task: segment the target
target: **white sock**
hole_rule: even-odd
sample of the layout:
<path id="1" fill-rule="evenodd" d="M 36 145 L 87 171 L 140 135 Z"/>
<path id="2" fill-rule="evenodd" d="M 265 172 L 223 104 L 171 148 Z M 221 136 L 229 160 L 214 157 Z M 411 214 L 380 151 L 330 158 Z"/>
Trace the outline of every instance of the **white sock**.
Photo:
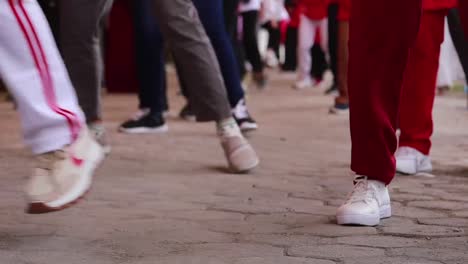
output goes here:
<path id="1" fill-rule="evenodd" d="M 217 124 L 217 132 L 219 137 L 234 137 L 241 136 L 242 138 L 242 134 L 239 127 L 238 127 L 237 123 L 234 118 L 231 117 L 220 121 Z"/>

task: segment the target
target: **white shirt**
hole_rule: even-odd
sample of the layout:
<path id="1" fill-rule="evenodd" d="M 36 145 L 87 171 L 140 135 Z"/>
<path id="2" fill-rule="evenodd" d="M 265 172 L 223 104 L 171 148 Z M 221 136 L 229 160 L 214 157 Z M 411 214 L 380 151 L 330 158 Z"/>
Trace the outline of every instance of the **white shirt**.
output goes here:
<path id="1" fill-rule="evenodd" d="M 261 4 L 262 0 L 251 0 L 247 3 L 243 3 L 242 0 L 239 6 L 239 12 L 244 13 L 244 12 L 253 11 L 259 11 L 261 7 Z"/>
<path id="2" fill-rule="evenodd" d="M 284 0 L 263 0 L 263 13 L 261 19 L 261 24 L 265 23 L 269 21 L 280 21 L 287 20 L 289 19 L 289 15 L 286 9 L 284 4 Z"/>

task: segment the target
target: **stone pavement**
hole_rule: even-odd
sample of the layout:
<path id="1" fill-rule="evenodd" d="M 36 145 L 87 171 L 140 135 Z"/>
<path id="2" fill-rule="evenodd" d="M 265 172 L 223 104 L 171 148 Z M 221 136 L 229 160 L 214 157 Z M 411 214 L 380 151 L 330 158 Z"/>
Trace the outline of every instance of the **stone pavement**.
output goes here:
<path id="1" fill-rule="evenodd" d="M 22 148 L 16 114 L 7 103 L 0 103 L 0 117 L 3 122 L 0 137 L 0 175 L 2 182 L 0 189 L 0 264 L 232 264 L 442 264 L 468 264 L 468 113 L 463 110 L 466 101 L 458 97 L 437 98 L 435 114 L 437 131 L 434 137 L 435 178 L 428 175 L 413 177 L 398 176 L 391 188 L 394 216 L 377 227 L 344 227 L 335 225 L 334 212 L 350 190 L 352 179 L 348 172 L 350 150 L 347 117 L 327 115 L 327 109 L 332 99 L 316 91 L 293 91 L 290 87 L 291 78 L 272 74 L 272 87 L 262 92 L 252 90 L 249 96 L 251 111 L 259 121 L 261 129 L 248 136 L 262 158 L 262 166 L 249 175 L 234 175 L 226 172 L 224 159 L 212 124 L 194 124 L 170 118 L 170 133 L 162 135 L 124 135 L 116 133 L 116 128 L 136 107 L 136 96 L 120 95 L 107 96 L 105 100 L 106 123 L 111 133 L 114 151 L 99 171 L 93 190 L 84 202 L 66 211 L 48 215 L 30 216 L 23 213 L 22 187 L 33 164 L 30 154 Z M 182 99 L 176 95 L 174 81 L 171 77 L 171 106 L 174 113 L 182 106 Z"/>

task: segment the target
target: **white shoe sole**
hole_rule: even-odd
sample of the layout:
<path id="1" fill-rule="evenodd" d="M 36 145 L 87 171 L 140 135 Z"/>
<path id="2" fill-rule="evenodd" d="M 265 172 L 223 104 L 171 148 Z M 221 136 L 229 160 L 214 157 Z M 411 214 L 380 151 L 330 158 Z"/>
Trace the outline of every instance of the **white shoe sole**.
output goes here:
<path id="1" fill-rule="evenodd" d="M 255 123 L 244 123 L 239 127 L 242 132 L 246 132 L 256 130 L 258 129 L 258 125 Z"/>
<path id="2" fill-rule="evenodd" d="M 429 159 L 418 162 L 413 160 L 398 160 L 397 158 L 397 162 L 396 171 L 401 174 L 406 175 L 414 175 L 418 173 L 423 173 L 423 172 L 427 173 L 432 172 L 432 165 L 430 160 Z"/>
<path id="3" fill-rule="evenodd" d="M 329 114 L 338 115 L 349 115 L 349 109 L 344 109 L 346 110 L 335 108 L 336 107 L 331 107 L 329 110 Z"/>
<path id="4" fill-rule="evenodd" d="M 131 134 L 141 134 L 160 133 L 165 133 L 169 131 L 169 128 L 167 124 L 163 125 L 163 126 L 155 128 L 150 128 L 144 127 L 127 129 L 122 127 L 119 128 L 119 132 Z"/>
<path id="5" fill-rule="evenodd" d="M 351 225 L 370 226 L 374 226 L 379 225 L 381 219 L 383 219 L 391 217 L 391 206 L 389 205 L 385 205 L 380 208 L 380 210 L 379 215 L 375 214 L 369 215 L 371 214 L 353 214 L 337 215 L 337 223 L 340 225 Z"/>

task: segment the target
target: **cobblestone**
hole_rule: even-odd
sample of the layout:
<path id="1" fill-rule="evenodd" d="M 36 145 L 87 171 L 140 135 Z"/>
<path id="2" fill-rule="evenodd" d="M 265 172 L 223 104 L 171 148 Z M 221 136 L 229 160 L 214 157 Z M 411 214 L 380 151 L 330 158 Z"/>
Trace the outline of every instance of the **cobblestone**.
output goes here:
<path id="1" fill-rule="evenodd" d="M 168 76 L 171 103 L 170 132 L 162 135 L 128 135 L 116 133 L 116 128 L 134 109 L 136 98 L 132 95 L 111 95 L 104 98 L 106 123 L 114 149 L 99 171 L 92 192 L 80 204 L 63 212 L 48 215 L 32 216 L 24 214 L 22 192 L 26 177 L 34 164 L 31 156 L 22 146 L 17 115 L 8 103 L 0 103 L 2 130 L 0 137 L 0 175 L 3 183 L 0 189 L 0 264 L 303 264 L 468 264 L 468 163 L 466 156 L 468 145 L 466 114 L 464 98 L 450 97 L 437 98 L 434 114 L 435 130 L 432 154 L 434 162 L 434 178 L 397 176 L 391 186 L 393 217 L 385 220 L 378 227 L 359 227 L 337 226 L 335 218 L 336 207 L 344 201 L 352 186 L 352 178 L 349 174 L 350 141 L 347 116 L 331 116 L 326 113 L 333 99 L 313 89 L 299 92 L 288 88 L 291 82 L 278 74 L 270 74 L 272 86 L 263 91 L 249 90 L 249 108 L 261 128 L 248 136 L 262 159 L 262 165 L 250 174 L 238 175 L 227 173 L 225 160 L 212 124 L 195 124 L 173 118 L 184 102 L 177 94 L 175 79 L 172 73 Z"/>

